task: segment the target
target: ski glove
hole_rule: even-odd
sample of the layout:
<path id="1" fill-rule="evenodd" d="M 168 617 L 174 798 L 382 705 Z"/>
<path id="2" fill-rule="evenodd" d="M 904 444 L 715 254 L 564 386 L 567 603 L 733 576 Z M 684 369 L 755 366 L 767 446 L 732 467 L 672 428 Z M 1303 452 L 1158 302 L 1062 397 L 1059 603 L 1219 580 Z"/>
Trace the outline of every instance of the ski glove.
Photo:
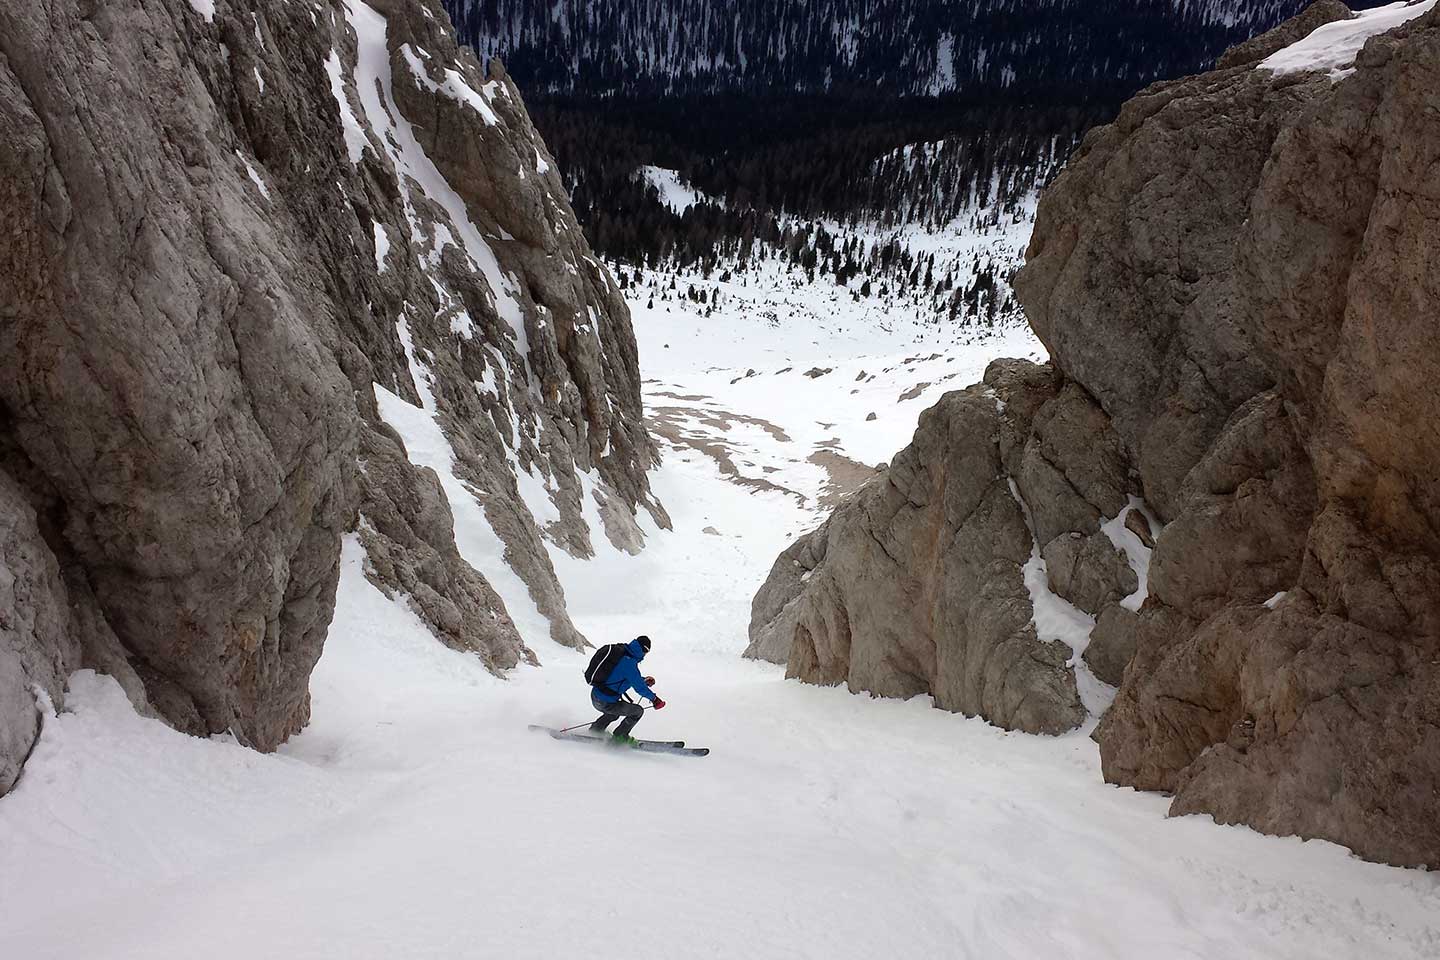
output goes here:
<path id="1" fill-rule="evenodd" d="M 666 704 L 665 701 L 657 697 L 652 700 L 654 709 L 658 710 L 664 708 Z"/>
<path id="2" fill-rule="evenodd" d="M 656 682 L 655 678 L 647 676 L 643 678 L 646 685 L 649 686 L 653 686 Z"/>

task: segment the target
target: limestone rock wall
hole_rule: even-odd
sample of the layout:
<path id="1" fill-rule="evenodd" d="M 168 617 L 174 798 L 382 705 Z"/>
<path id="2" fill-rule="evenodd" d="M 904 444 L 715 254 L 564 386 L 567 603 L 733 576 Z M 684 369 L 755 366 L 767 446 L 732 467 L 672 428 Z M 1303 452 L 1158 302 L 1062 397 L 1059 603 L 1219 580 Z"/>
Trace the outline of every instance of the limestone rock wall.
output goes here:
<path id="1" fill-rule="evenodd" d="M 1100 397 L 1141 474 L 1145 495 L 1168 522 L 1158 540 L 1150 573 L 1150 599 L 1129 628 L 1137 648 L 1116 700 L 1097 731 L 1107 779 L 1175 794 L 1172 810 L 1346 843 L 1365 856 L 1403 864 L 1440 864 L 1440 511 L 1440 437 L 1433 379 L 1440 367 L 1435 321 L 1440 314 L 1440 215 L 1433 172 L 1440 153 L 1440 19 L 1433 13 L 1367 43 L 1348 78 L 1274 74 L 1254 66 L 1274 46 L 1230 55 L 1227 70 L 1154 88 L 1126 108 L 1117 124 L 1096 133 L 1045 198 L 1018 293 L 1060 366 Z M 1094 355 L 1083 341 L 1106 329 L 1121 344 L 1165 344 L 1170 354 L 1148 381 Z M 1229 144 L 1243 123 L 1256 151 L 1177 152 L 1175 140 Z M 1154 237 L 1153 224 L 1182 246 L 1166 251 Z M 1209 346 L 1218 336 L 1237 347 L 1220 354 Z M 1148 384 L 1130 394 L 1115 384 Z"/>
<path id="2" fill-rule="evenodd" d="M 212 12 L 183 0 L 62 0 L 0 7 L 0 558 L 0 792 L 11 784 L 37 730 L 34 689 L 62 705 L 65 675 L 83 664 L 117 675 L 137 705 L 192 733 L 227 731 L 266 750 L 307 722 L 309 679 L 333 612 L 341 537 L 353 530 L 367 549 L 367 576 L 415 609 L 447 644 L 476 652 L 496 671 L 533 656 L 506 605 L 525 604 L 559 643 L 581 646 L 548 556 L 551 548 L 588 557 L 597 535 L 638 550 L 637 508 L 667 522 L 645 479 L 656 455 L 642 424 L 635 343 L 619 291 L 586 247 L 548 154 L 500 65 L 484 68 L 455 44 L 443 9 L 428 0 L 217 1 Z M 472 498 L 495 546 L 489 555 L 463 554 L 452 520 L 459 498 Z M 525 589 L 502 598 L 484 572 L 502 567 L 517 573 Z"/>
<path id="3" fill-rule="evenodd" d="M 1016 293 L 1054 361 L 1053 381 L 1028 419 L 1004 413 L 966 429 L 983 387 L 947 397 L 929 413 L 906 456 L 950 464 L 945 487 L 988 489 L 1008 475 L 1024 503 L 1052 591 L 1096 618 L 1077 668 L 1119 688 L 1095 731 L 1108 781 L 1173 794 L 1172 813 L 1201 812 L 1270 832 L 1333 839 L 1370 858 L 1406 865 L 1440 865 L 1440 401 L 1440 179 L 1440 11 L 1368 40 L 1348 74 L 1272 73 L 1258 61 L 1348 11 L 1326 0 L 1274 33 L 1233 50 L 1212 73 L 1153 86 L 1125 105 L 1115 123 L 1092 131 L 1043 199 Z M 978 540 L 963 540 L 970 500 L 951 522 L 909 526 L 889 542 L 888 503 L 933 510 L 902 473 L 840 507 L 824 529 L 786 552 L 755 602 L 751 654 L 789 661 L 791 674 L 902 695 L 928 690 L 939 704 L 1026 729 L 996 701 L 947 699 L 926 666 L 946 645 L 972 643 L 960 622 L 996 595 L 1014 595 L 1015 524 L 992 521 Z M 844 610 L 849 623 L 848 660 L 811 641 Z M 893 559 L 882 586 L 844 572 L 882 553 Z M 853 627 L 877 597 L 895 627 Z M 915 683 L 872 682 L 876 662 Z M 909 584 L 955 583 L 943 600 Z M 1110 544 L 1135 561 L 1126 572 Z"/>
<path id="4" fill-rule="evenodd" d="M 801 538 L 780 556 L 753 604 L 748 656 L 786 663 L 788 676 L 882 696 L 933 695 L 937 706 L 987 718 L 1004 727 L 1039 733 L 1060 733 L 1077 726 L 1085 717 L 1067 644 L 1038 635 L 1025 569 L 1043 543 L 1068 535 L 1072 523 L 1097 534 L 1101 511 L 1125 500 L 1124 478 L 1067 473 L 1062 452 L 1045 449 L 1035 419 L 1045 409 L 1062 418 L 1087 419 L 1086 398 L 1064 391 L 1053 367 L 1005 360 L 990 367 L 983 384 L 947 395 L 923 414 L 912 442 L 876 478 L 846 500 L 818 530 Z"/>

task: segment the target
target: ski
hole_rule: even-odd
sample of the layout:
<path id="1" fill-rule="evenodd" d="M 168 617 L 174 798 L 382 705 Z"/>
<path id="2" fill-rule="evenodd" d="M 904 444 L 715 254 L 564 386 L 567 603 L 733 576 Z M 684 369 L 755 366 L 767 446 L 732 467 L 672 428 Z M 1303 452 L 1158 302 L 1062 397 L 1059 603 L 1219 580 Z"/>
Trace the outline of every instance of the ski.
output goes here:
<path id="1" fill-rule="evenodd" d="M 671 754 L 675 755 L 703 757 L 709 754 L 709 748 L 683 747 L 683 741 L 662 741 L 638 740 L 632 744 L 617 744 L 608 737 L 599 737 L 584 733 L 568 732 L 532 725 L 530 729 L 546 731 L 554 739 L 595 744 L 605 746 L 630 749 L 642 752 Z"/>
<path id="2" fill-rule="evenodd" d="M 700 757 L 709 756 L 709 748 L 678 747 L 667 744 L 648 741 L 639 741 L 631 748 L 644 752 L 671 754 L 675 755 Z"/>
<path id="3" fill-rule="evenodd" d="M 608 734 L 598 736 L 581 731 L 563 731 L 564 737 L 558 736 L 562 731 L 541 725 L 532 724 L 527 727 L 532 731 L 549 733 L 557 738 L 567 738 L 590 739 L 605 741 L 609 739 Z M 681 740 L 668 741 L 664 740 L 654 740 L 638 739 L 639 743 L 665 747 L 680 748 L 685 746 L 685 741 Z"/>

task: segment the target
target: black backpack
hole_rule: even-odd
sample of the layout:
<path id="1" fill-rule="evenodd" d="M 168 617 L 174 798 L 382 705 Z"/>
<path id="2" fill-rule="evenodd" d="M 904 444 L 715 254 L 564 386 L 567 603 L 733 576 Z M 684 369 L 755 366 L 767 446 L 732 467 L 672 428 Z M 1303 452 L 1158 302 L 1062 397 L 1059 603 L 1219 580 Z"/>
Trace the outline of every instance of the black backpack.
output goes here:
<path id="1" fill-rule="evenodd" d="M 608 686 L 606 682 L 620 662 L 629 653 L 625 644 L 615 643 L 603 646 L 596 650 L 584 672 L 585 681 L 594 687 L 598 687 L 609 693 L 615 693 Z"/>

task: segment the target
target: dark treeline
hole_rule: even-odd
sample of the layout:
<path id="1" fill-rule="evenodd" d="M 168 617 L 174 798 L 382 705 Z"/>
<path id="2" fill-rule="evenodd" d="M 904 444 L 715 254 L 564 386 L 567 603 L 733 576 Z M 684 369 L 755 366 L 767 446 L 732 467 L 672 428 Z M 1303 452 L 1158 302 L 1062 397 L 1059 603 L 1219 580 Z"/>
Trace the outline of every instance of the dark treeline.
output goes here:
<path id="1" fill-rule="evenodd" d="M 902 229 L 939 227 L 967 217 L 975 228 L 996 226 L 1051 177 L 1088 128 L 1111 118 L 1121 102 L 1149 82 L 1206 69 L 1225 48 L 1296 14 L 1309 0 L 605 0 L 444 0 L 462 40 L 484 56 L 499 55 L 525 94 L 532 116 L 558 162 L 578 217 L 595 249 L 614 261 L 712 275 L 777 260 L 789 271 L 845 285 L 850 292 L 992 323 L 1014 311 L 1007 284 L 1017 251 L 958 264 L 911 252 Z M 668 169 L 713 199 L 676 214 L 636 171 L 647 164 Z M 704 297 L 704 291 L 663 288 L 660 297 Z"/>
<path id="2" fill-rule="evenodd" d="M 548 93 L 666 97 L 695 93 L 801 91 L 913 96 L 972 90 L 1009 92 L 1042 99 L 1061 91 L 1123 96 L 1153 80 L 1201 70 L 1229 45 L 1276 24 L 1304 7 L 1308 0 L 604 0 L 444 0 L 462 40 L 484 55 L 503 58 L 528 94 Z"/>
<path id="3" fill-rule="evenodd" d="M 656 99 L 549 97 L 531 98 L 531 114 L 557 159 L 579 217 L 598 251 L 631 262 L 691 264 L 778 240 L 777 218 L 794 217 L 855 222 L 941 224 L 963 214 L 975 203 L 1006 205 L 1025 195 L 1051 174 L 1084 130 L 1114 109 L 1111 104 L 1032 106 L 968 101 L 958 97 L 893 100 L 829 95 L 752 96 L 729 94 Z M 688 182 L 725 204 L 697 204 L 680 217 L 659 203 L 652 188 L 635 174 L 646 164 L 674 169 Z M 931 144 L 930 148 L 901 152 L 909 144 Z"/>
<path id="4" fill-rule="evenodd" d="M 1017 311 L 1007 287 L 1013 260 L 985 254 L 966 262 L 911 250 L 900 227 L 941 226 L 960 216 L 987 219 L 974 227 L 992 226 L 1055 172 L 1084 129 L 1095 122 L 1090 111 L 1069 107 L 1001 109 L 952 99 L 891 101 L 823 96 L 767 98 L 762 110 L 752 97 L 729 95 L 655 100 L 538 98 L 531 112 L 550 144 L 593 246 L 612 260 L 721 281 L 775 264 L 807 283 L 834 282 L 858 299 L 873 297 L 909 312 L 988 325 L 1005 322 Z M 643 165 L 664 166 L 720 202 L 701 202 L 676 215 L 636 171 Z M 650 295 L 692 301 L 712 309 L 705 287 L 671 281 Z M 617 274 L 623 287 L 635 280 L 622 268 Z M 737 139 L 724 135 L 725 128 L 745 127 Z"/>
<path id="5" fill-rule="evenodd" d="M 689 264 L 714 260 L 724 251 L 776 242 L 776 220 L 786 215 L 854 222 L 936 225 L 973 212 L 977 204 L 1011 205 L 1049 177 L 1086 129 L 1109 118 L 1124 99 L 1151 81 L 1204 69 L 1226 48 L 1297 13 L 1309 0 L 605 0 L 444 0 L 462 40 L 483 55 L 504 58 L 561 168 L 581 222 L 600 253 L 632 262 Z M 677 217 L 635 173 L 643 164 L 669 168 L 725 205 L 701 204 Z"/>
<path id="6" fill-rule="evenodd" d="M 761 216 L 757 234 L 719 236 L 714 247 L 686 263 L 683 253 L 644 259 L 636 264 L 656 271 L 648 274 L 619 265 L 615 274 L 620 287 L 648 297 L 648 304 L 685 299 L 701 306 L 706 317 L 720 306 L 724 288 L 705 283 L 713 279 L 721 285 L 765 268 L 770 260 L 810 285 L 822 280 L 846 288 L 854 300 L 876 298 L 889 309 L 900 307 L 910 314 L 993 328 L 1018 318 L 1019 309 L 1008 286 L 1014 261 L 992 250 L 962 258 L 915 251 L 898 234 L 859 236 L 853 233 L 834 233 L 820 223 Z"/>

